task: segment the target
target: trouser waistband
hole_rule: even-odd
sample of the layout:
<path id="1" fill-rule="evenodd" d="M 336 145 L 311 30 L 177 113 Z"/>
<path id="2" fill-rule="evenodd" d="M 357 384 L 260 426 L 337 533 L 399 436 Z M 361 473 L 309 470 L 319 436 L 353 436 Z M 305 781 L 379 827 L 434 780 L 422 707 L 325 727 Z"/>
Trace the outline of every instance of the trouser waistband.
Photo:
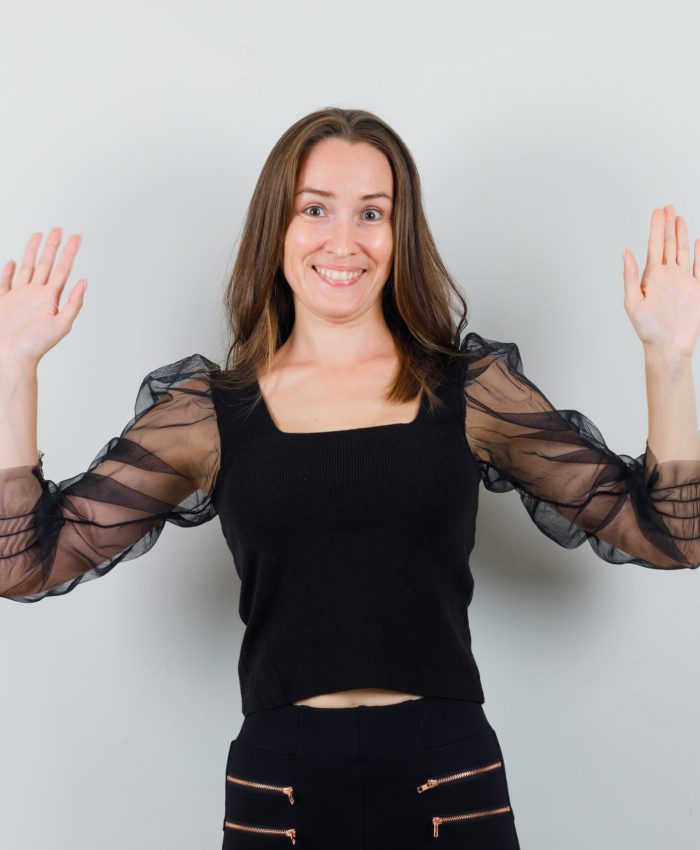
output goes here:
<path id="1" fill-rule="evenodd" d="M 346 759 L 362 761 L 417 753 L 425 749 L 483 733 L 491 729 L 481 703 L 471 700 L 424 696 L 384 705 L 361 705 L 353 707 L 331 708 L 291 704 L 259 711 L 245 716 L 236 740 L 245 745 L 279 753 L 314 758 Z"/>

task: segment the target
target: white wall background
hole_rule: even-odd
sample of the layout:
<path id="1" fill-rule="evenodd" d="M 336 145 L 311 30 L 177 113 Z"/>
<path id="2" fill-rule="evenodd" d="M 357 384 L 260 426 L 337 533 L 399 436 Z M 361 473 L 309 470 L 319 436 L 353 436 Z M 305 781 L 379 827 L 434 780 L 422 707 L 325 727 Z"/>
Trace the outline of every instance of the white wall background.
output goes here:
<path id="1" fill-rule="evenodd" d="M 150 369 L 198 350 L 215 361 L 223 356 L 223 291 L 248 202 L 261 165 L 278 136 L 299 117 L 326 104 L 370 109 L 393 125 L 411 148 L 421 172 L 428 213 L 440 250 L 471 302 L 471 328 L 490 338 L 518 341 L 526 372 L 559 407 L 580 409 L 595 421 L 613 450 L 635 456 L 643 452 L 647 418 L 642 347 L 623 309 L 622 249 L 628 244 L 643 269 L 651 211 L 669 202 L 688 220 L 691 241 L 700 234 L 699 12 L 695 3 L 415 2 L 236 2 L 4 3 L 0 57 L 0 261 L 20 258 L 30 234 L 57 225 L 84 238 L 69 286 L 86 274 L 90 285 L 72 333 L 40 363 L 39 442 L 47 476 L 60 481 L 87 467 L 94 454 L 130 419 L 139 382 Z M 237 664 L 242 628 L 237 612 L 239 584 L 217 520 L 194 530 L 168 526 L 153 551 L 66 595 L 29 605 L 0 600 L 0 846 L 14 849 L 220 848 L 227 746 L 241 724 Z M 471 613 L 473 640 L 487 698 L 485 708 L 504 749 L 516 822 L 524 850 L 695 850 L 700 844 L 700 573 L 607 564 L 588 547 L 564 551 L 532 525 L 516 494 L 493 495 L 482 488 Z"/>

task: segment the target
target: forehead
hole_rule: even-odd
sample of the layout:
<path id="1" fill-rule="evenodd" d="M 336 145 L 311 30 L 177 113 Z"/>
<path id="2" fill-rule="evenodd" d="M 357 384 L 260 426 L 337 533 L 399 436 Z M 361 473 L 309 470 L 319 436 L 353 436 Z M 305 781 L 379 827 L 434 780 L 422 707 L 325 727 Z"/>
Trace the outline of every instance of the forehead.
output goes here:
<path id="1" fill-rule="evenodd" d="M 393 176 L 389 162 L 385 154 L 366 142 L 356 142 L 350 143 L 343 139 L 329 138 L 317 143 L 307 154 L 298 172 L 295 190 L 308 186 L 340 195 L 358 196 L 369 193 L 384 192 L 391 195 L 393 191 Z"/>

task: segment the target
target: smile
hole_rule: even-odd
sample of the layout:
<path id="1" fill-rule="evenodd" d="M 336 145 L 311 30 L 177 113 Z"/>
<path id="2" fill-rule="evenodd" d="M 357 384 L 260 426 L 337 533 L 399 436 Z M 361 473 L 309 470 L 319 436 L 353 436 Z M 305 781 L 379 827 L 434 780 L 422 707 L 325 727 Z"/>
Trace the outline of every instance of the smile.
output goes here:
<path id="1" fill-rule="evenodd" d="M 365 270 L 357 272 L 342 272 L 322 267 L 317 267 L 313 266 L 314 270 L 324 282 L 332 286 L 348 286 L 354 284 L 361 277 Z"/>

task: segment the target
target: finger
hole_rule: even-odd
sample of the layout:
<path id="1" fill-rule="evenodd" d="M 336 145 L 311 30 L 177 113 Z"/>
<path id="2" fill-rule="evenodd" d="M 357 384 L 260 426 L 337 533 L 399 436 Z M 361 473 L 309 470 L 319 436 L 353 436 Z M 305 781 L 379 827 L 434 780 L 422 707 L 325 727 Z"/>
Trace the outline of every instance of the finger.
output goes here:
<path id="1" fill-rule="evenodd" d="M 29 240 L 22 259 L 16 284 L 20 286 L 27 284 L 31 281 L 34 268 L 34 264 L 39 245 L 44 233 L 36 232 Z"/>
<path id="2" fill-rule="evenodd" d="M 700 280 L 700 238 L 695 240 L 694 249 L 695 247 L 694 262 L 693 271 L 693 275 Z"/>
<path id="3" fill-rule="evenodd" d="M 81 243 L 81 236 L 78 234 L 73 234 L 66 243 L 62 252 L 60 260 L 51 273 L 48 283 L 49 286 L 53 287 L 60 293 L 72 269 L 73 262 Z"/>
<path id="4" fill-rule="evenodd" d="M 663 259 L 664 209 L 656 208 L 652 213 L 648 243 L 647 262 L 647 266 L 650 267 L 661 264 Z"/>
<path id="5" fill-rule="evenodd" d="M 49 233 L 44 249 L 34 272 L 31 283 L 41 285 L 45 284 L 51 270 L 57 249 L 62 237 L 62 229 L 59 227 L 55 227 Z"/>
<path id="6" fill-rule="evenodd" d="M 623 255 L 624 300 L 626 308 L 633 311 L 638 303 L 644 296 L 640 286 L 639 271 L 636 259 L 633 254 L 629 249 L 625 248 Z"/>
<path id="7" fill-rule="evenodd" d="M 11 259 L 4 265 L 0 280 L 0 294 L 4 294 L 10 290 L 12 285 L 12 278 L 16 267 L 15 261 Z"/>
<path id="8" fill-rule="evenodd" d="M 687 224 L 683 216 L 676 216 L 676 234 L 677 248 L 676 261 L 678 265 L 686 271 L 690 271 L 690 250 L 689 246 Z"/>
<path id="9" fill-rule="evenodd" d="M 74 285 L 70 292 L 67 300 L 57 314 L 57 318 L 67 324 L 68 328 L 70 328 L 83 304 L 85 291 L 87 287 L 87 279 L 83 278 Z"/>
<path id="10" fill-rule="evenodd" d="M 676 264 L 675 212 L 672 205 L 667 205 L 664 209 L 664 243 L 663 262 L 667 264 Z"/>

